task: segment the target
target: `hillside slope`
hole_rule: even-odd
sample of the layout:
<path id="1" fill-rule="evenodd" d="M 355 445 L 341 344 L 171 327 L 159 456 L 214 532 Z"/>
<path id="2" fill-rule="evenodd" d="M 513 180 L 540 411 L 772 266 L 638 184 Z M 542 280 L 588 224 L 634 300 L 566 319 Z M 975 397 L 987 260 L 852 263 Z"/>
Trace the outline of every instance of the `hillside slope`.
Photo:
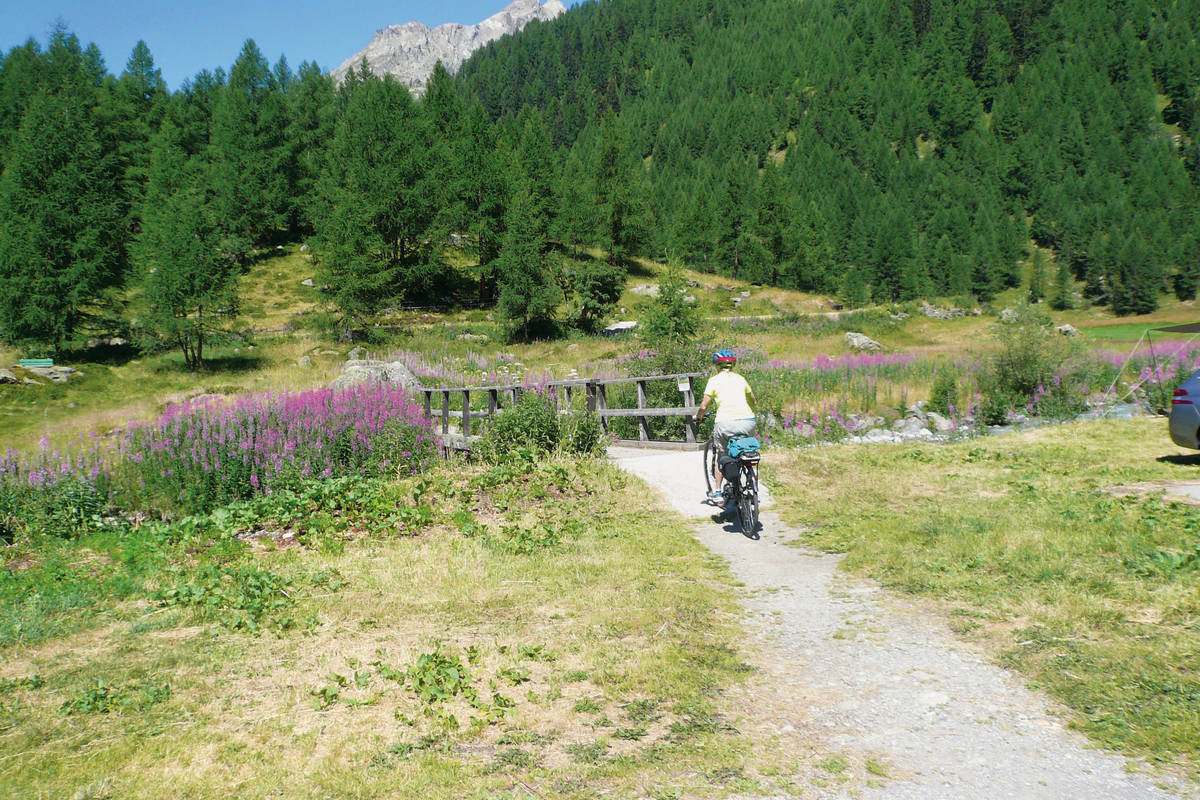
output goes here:
<path id="1" fill-rule="evenodd" d="M 631 158 L 645 164 L 645 196 L 655 221 L 646 228 L 645 251 L 676 253 L 704 268 L 811 290 L 839 292 L 850 300 L 908 298 L 926 293 L 990 295 L 1021 280 L 1016 265 L 1029 238 L 1052 250 L 1094 298 L 1122 313 L 1149 311 L 1163 289 L 1191 299 L 1198 283 L 1197 150 L 1200 6 L 1167 0 L 1099 5 L 1075 0 L 942 1 L 908 0 L 886 3 L 773 0 L 747 4 L 724 0 L 613 0 L 585 3 L 547 25 L 490 45 L 462 66 L 460 83 L 497 118 L 531 105 L 544 111 L 556 143 L 593 160 L 604 137 L 601 121 L 613 113 Z M 1043 283 L 1052 294 L 1056 284 L 1070 303 L 1065 276 L 1047 264 Z"/>

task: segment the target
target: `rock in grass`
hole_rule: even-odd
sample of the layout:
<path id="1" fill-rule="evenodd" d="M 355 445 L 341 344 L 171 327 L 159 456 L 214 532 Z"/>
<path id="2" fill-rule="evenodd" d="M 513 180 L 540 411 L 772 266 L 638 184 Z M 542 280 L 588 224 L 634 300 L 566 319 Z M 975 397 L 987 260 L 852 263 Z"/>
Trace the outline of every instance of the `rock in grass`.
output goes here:
<path id="1" fill-rule="evenodd" d="M 411 391 L 417 390 L 422 384 L 407 366 L 399 362 L 381 362 L 352 360 L 345 363 L 342 372 L 330 386 L 334 389 L 341 389 L 368 383 L 385 383 L 400 386 Z"/>
<path id="2" fill-rule="evenodd" d="M 1066 336 L 1075 336 L 1079 334 L 1079 331 L 1073 326 L 1069 324 L 1064 324 L 1055 328 L 1055 331 L 1060 334 Z"/>
<path id="3" fill-rule="evenodd" d="M 9 370 L 5 369 L 0 369 L 0 384 L 15 384 L 19 382 L 15 374 Z"/>
<path id="4" fill-rule="evenodd" d="M 855 332 L 847 332 L 845 336 L 846 342 L 851 349 L 858 351 L 875 351 L 883 349 L 881 345 L 863 334 Z"/>
<path id="5" fill-rule="evenodd" d="M 955 425 L 951 420 L 936 412 L 928 412 L 927 417 L 929 422 L 937 433 L 947 433 L 955 430 Z"/>
<path id="6" fill-rule="evenodd" d="M 312 357 L 305 355 L 298 359 L 297 364 L 299 367 L 306 368 L 311 367 L 313 364 Z"/>
<path id="7" fill-rule="evenodd" d="M 856 443 L 871 444 L 894 443 L 902 440 L 899 434 L 883 429 L 874 429 L 866 432 L 861 435 L 849 438 L 848 440 Z"/>
<path id="8" fill-rule="evenodd" d="M 49 367 L 26 367 L 28 371 L 40 377 L 44 377 L 55 383 L 66 383 L 72 375 L 83 374 L 72 368 L 67 366 L 57 365 Z"/>
<path id="9" fill-rule="evenodd" d="M 901 420 L 897 420 L 893 425 L 893 430 L 903 438 L 907 440 L 911 438 L 926 438 L 921 436 L 920 432 L 929 433 L 928 429 L 923 421 L 914 417 L 910 417 Z"/>

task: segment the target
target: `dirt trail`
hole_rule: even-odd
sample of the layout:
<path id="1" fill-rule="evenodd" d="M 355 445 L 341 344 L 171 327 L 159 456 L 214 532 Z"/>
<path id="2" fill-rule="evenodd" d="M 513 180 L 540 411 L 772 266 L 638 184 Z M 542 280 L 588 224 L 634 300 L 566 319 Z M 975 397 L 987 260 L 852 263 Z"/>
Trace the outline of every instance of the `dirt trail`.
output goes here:
<path id="1" fill-rule="evenodd" d="M 612 448 L 615 463 L 659 489 L 674 508 L 696 521 L 696 535 L 711 551 L 727 559 L 736 578 L 746 584 L 749 625 L 772 666 L 763 678 L 776 684 L 771 694 L 784 700 L 771 706 L 769 723 L 780 735 L 802 737 L 860 764 L 868 757 L 887 766 L 889 779 L 874 788 L 857 783 L 805 787 L 804 796 L 917 800 L 1006 798 L 1104 800 L 1133 800 L 1143 798 L 1200 797 L 1193 786 L 1164 791 L 1145 775 L 1129 772 L 1124 758 L 1097 750 L 1050 713 L 1052 702 L 1025 687 L 1020 678 L 992 664 L 954 639 L 942 621 L 923 613 L 919 607 L 836 570 L 840 558 L 786 546 L 797 534 L 765 507 L 760 541 L 743 537 L 732 515 L 722 522 L 712 519 L 717 510 L 703 502 L 700 454 Z"/>

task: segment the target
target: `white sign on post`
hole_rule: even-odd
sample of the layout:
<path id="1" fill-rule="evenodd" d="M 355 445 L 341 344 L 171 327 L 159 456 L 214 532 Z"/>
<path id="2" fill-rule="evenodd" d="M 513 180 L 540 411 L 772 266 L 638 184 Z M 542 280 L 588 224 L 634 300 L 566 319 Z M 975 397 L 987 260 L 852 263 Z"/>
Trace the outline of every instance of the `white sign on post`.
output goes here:
<path id="1" fill-rule="evenodd" d="M 686 392 L 690 390 L 690 381 L 686 379 L 678 381 L 678 388 L 680 392 Z"/>

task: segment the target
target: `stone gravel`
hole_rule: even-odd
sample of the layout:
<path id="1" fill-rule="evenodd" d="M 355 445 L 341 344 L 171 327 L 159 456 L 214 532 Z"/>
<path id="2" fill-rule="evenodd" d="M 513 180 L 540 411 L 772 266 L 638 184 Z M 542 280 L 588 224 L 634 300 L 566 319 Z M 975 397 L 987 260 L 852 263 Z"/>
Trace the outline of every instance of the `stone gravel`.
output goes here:
<path id="1" fill-rule="evenodd" d="M 889 777 L 879 785 L 814 781 L 802 796 L 880 800 L 1075 798 L 1087 800 L 1200 797 L 1196 786 L 1150 778 L 1124 757 L 1096 749 L 1083 737 L 1065 727 L 1052 700 L 1027 688 L 1019 677 L 991 663 L 953 636 L 943 620 L 915 604 L 837 570 L 840 557 L 808 551 L 789 545 L 799 534 L 764 506 L 761 539 L 743 537 L 734 518 L 715 518 L 719 510 L 703 502 L 702 454 L 614 448 L 609 453 L 619 466 L 657 488 L 674 509 L 696 521 L 695 535 L 711 551 L 727 559 L 735 577 L 746 585 L 747 627 L 774 666 L 762 679 L 782 682 L 786 702 L 773 712 L 778 733 L 809 737 L 829 750 L 886 764 Z"/>

